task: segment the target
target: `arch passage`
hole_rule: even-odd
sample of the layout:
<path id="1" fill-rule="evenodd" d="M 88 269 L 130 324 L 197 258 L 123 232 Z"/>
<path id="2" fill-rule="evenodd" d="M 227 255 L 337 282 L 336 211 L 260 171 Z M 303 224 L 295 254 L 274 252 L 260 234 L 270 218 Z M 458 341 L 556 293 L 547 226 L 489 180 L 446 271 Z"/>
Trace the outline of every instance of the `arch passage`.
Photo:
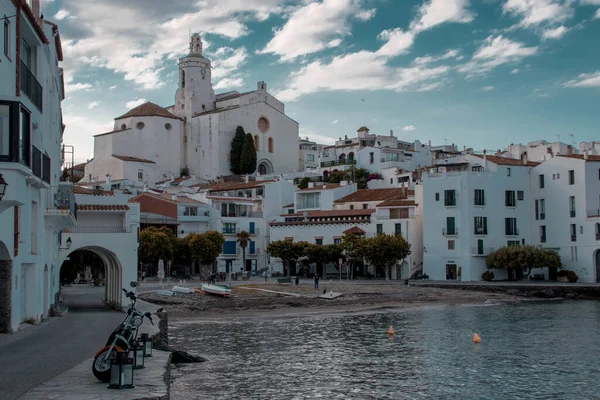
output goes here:
<path id="1" fill-rule="evenodd" d="M 0 241 L 0 333 L 11 333 L 11 306 L 12 284 L 12 261 L 8 249 L 4 243 Z"/>
<path id="2" fill-rule="evenodd" d="M 274 170 L 272 165 L 270 161 L 266 159 L 263 159 L 259 160 L 257 164 L 258 164 L 257 170 L 260 175 L 266 175 L 274 173 Z"/>

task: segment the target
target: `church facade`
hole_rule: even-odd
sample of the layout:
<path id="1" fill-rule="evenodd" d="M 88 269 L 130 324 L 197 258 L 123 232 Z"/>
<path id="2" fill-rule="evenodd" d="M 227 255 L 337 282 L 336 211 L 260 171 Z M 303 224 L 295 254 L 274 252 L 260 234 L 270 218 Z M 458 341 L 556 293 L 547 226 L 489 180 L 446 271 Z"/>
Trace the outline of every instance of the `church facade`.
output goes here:
<path id="1" fill-rule="evenodd" d="M 284 104 L 267 92 L 266 82 L 258 82 L 256 90 L 244 93 L 233 91 L 220 94 L 214 94 L 211 77 L 212 69 L 211 61 L 203 56 L 200 34 L 192 34 L 189 54 L 179 60 L 179 81 L 174 105 L 165 108 L 150 102 L 143 104 L 116 118 L 113 130 L 94 136 L 94 159 L 87 163 L 83 182 L 105 182 L 108 174 L 113 181 L 121 179 L 137 182 L 139 186 L 155 187 L 155 183 L 173 176 L 178 177 L 182 168 L 187 168 L 190 174 L 198 178 L 211 181 L 230 174 L 230 155 L 231 145 L 237 126 L 242 126 L 246 133 L 252 133 L 257 153 L 257 174 L 267 175 L 291 172 L 298 168 L 298 123 L 286 115 Z"/>

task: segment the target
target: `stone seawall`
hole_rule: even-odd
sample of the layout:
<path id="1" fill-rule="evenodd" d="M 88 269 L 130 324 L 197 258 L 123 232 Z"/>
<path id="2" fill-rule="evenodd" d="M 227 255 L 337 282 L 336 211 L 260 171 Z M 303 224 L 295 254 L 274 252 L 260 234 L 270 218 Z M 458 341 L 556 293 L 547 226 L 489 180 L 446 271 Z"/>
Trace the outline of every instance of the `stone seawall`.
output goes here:
<path id="1" fill-rule="evenodd" d="M 600 285 L 588 284 L 549 283 L 531 284 L 515 282 L 516 283 L 474 282 L 432 282 L 422 281 L 420 282 L 411 282 L 411 285 L 422 287 L 430 287 L 446 289 L 462 290 L 495 293 L 499 293 L 523 297 L 546 298 L 587 299 L 600 299 Z"/>

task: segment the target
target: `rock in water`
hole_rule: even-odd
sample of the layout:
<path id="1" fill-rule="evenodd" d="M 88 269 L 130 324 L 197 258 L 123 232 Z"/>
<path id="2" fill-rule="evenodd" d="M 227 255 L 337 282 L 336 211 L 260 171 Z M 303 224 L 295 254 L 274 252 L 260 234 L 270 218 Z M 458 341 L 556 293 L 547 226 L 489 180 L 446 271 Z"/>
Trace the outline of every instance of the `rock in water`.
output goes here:
<path id="1" fill-rule="evenodd" d="M 184 351 L 177 350 L 173 350 L 172 353 L 171 362 L 174 363 L 195 363 L 204 362 L 207 360 L 204 358 L 199 356 L 195 356 L 188 353 Z"/>

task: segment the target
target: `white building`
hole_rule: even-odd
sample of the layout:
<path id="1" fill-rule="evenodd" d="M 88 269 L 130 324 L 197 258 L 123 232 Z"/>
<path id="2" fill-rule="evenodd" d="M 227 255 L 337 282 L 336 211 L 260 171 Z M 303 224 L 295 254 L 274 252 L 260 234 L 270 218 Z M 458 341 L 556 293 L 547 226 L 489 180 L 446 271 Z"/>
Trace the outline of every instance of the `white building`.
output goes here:
<path id="1" fill-rule="evenodd" d="M 572 145 L 560 142 L 550 142 L 543 140 L 529 142 L 525 145 L 519 144 L 512 144 L 505 149 L 502 153 L 496 155 L 517 159 L 523 159 L 525 158 L 530 161 L 539 162 L 543 162 L 552 158 L 557 155 L 568 155 L 575 154 L 576 152 Z"/>
<path id="2" fill-rule="evenodd" d="M 311 141 L 307 138 L 303 139 L 299 137 L 299 171 L 312 170 L 320 168 L 322 149 L 324 146 L 313 141 Z"/>
<path id="3" fill-rule="evenodd" d="M 533 209 L 533 205 L 529 190 L 531 169 L 539 163 L 494 156 L 478 155 L 467 155 L 444 161 L 430 168 L 423 178 L 423 230 L 424 272 L 433 280 L 449 280 L 460 279 L 466 281 L 481 281 L 481 274 L 486 270 L 485 258 L 488 254 L 501 247 L 514 245 L 531 244 L 530 219 Z M 501 271 L 494 271 L 497 278 L 506 278 Z"/>
<path id="4" fill-rule="evenodd" d="M 230 156 L 231 142 L 239 125 L 253 135 L 257 154 L 257 173 L 263 175 L 295 171 L 298 167 L 298 123 L 286 115 L 284 105 L 267 92 L 266 82 L 259 82 L 255 91 L 240 93 L 234 91 L 215 95 L 211 82 L 212 64 L 202 53 L 202 43 L 199 34 L 193 34 L 190 43 L 190 53 L 179 60 L 179 83 L 175 98 L 175 105 L 165 108 L 152 103 L 145 103 L 116 118 L 113 131 L 94 136 L 94 158 L 86 167 L 84 181 L 103 180 L 108 173 L 116 180 L 123 179 L 142 182 L 152 187 L 155 183 L 173 176 L 179 176 L 182 169 L 187 168 L 190 174 L 204 180 L 215 180 L 219 177 L 230 175 Z M 146 145 L 139 146 L 140 141 Z"/>
<path id="5" fill-rule="evenodd" d="M 63 57 L 58 26 L 41 18 L 39 0 L 28 2 L 0 1 L 0 16 L 4 14 L 0 58 L 0 163 L 0 175 L 8 184 L 5 195 L 0 200 L 0 297 L 0 331 L 7 332 L 18 330 L 20 323 L 27 321 L 35 323 L 47 317 L 59 289 L 58 230 L 75 224 L 75 206 L 71 184 L 59 184 L 63 127 L 61 102 L 64 98 L 63 74 L 59 64 Z"/>
<path id="6" fill-rule="evenodd" d="M 544 162 L 532 170 L 531 178 L 530 201 L 534 203 L 531 215 L 531 243 L 542 247 L 556 250 L 560 255 L 565 268 L 576 272 L 581 282 L 600 282 L 600 156 L 585 153 L 581 155 L 559 156 Z"/>

